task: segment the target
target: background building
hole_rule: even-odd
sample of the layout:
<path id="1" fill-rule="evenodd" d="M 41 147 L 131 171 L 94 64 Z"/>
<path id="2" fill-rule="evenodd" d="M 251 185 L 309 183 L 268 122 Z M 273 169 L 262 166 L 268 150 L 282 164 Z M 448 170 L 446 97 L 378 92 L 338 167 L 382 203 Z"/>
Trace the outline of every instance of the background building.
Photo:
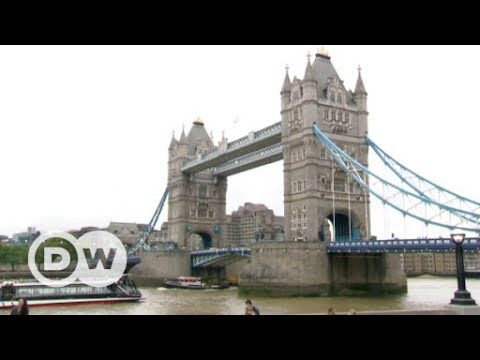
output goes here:
<path id="1" fill-rule="evenodd" d="M 456 265 L 455 252 L 450 253 L 408 253 L 402 254 L 403 265 L 405 272 L 409 275 L 429 274 L 438 275 L 456 275 Z M 480 253 L 476 252 L 465 252 L 464 262 L 466 271 L 480 271 Z"/>
<path id="2" fill-rule="evenodd" d="M 110 222 L 109 226 L 103 230 L 105 230 L 110 232 L 119 238 L 126 247 L 130 247 L 137 241 L 142 233 L 148 228 L 148 224 L 125 223 L 119 222 Z M 153 230 L 149 236 L 148 241 L 151 246 L 155 245 L 161 241 L 161 231 L 157 230 Z"/>
<path id="3" fill-rule="evenodd" d="M 16 245 L 30 246 L 33 241 L 40 235 L 40 234 L 39 230 L 38 232 L 35 227 L 28 227 L 26 232 L 16 233 L 12 235 L 12 239 L 11 244 Z"/>
<path id="4" fill-rule="evenodd" d="M 225 243 L 226 246 L 236 246 L 247 245 L 253 242 L 272 241 L 283 241 L 283 222 L 284 218 L 280 216 L 275 216 L 273 210 L 269 209 L 263 204 L 258 204 L 246 203 L 230 215 L 227 215 L 227 219 Z"/>
<path id="5" fill-rule="evenodd" d="M 9 244 L 11 240 L 8 236 L 4 235 L 0 235 L 0 244 L 5 244 L 3 245 Z"/>
<path id="6" fill-rule="evenodd" d="M 68 232 L 77 238 L 77 239 L 86 233 L 93 231 L 97 231 L 102 230 L 102 229 L 95 227 L 84 227 L 79 230 L 71 230 Z"/>

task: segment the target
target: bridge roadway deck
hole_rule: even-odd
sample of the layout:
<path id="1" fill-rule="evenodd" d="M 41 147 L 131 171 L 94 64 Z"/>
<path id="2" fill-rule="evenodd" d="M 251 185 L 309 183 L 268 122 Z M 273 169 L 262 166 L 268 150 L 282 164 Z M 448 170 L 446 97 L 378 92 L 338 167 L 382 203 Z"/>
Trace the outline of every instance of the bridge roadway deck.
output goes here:
<path id="1" fill-rule="evenodd" d="M 281 144 L 281 121 L 266 128 L 250 134 L 250 135 L 227 144 L 226 149 L 218 149 L 210 153 L 203 155 L 199 158 L 190 160 L 185 163 L 181 170 L 185 174 L 197 173 L 208 169 L 216 167 L 227 162 L 272 146 L 277 144 Z"/>

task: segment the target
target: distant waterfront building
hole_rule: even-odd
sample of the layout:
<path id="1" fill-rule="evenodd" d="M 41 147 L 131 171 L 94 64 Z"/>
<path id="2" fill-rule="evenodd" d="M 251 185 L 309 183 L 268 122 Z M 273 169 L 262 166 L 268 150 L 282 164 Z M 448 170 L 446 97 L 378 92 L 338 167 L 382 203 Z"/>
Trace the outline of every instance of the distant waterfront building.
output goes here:
<path id="1" fill-rule="evenodd" d="M 110 222 L 109 226 L 103 230 L 109 231 L 120 239 L 124 245 L 128 247 L 133 245 L 139 238 L 142 233 L 148 228 L 148 224 L 125 223 L 119 222 Z M 160 231 L 154 229 L 148 238 L 149 244 L 154 245 L 160 242 Z"/>
<path id="2" fill-rule="evenodd" d="M 71 234 L 77 238 L 77 239 L 83 235 L 89 232 L 96 231 L 98 231 L 103 230 L 97 227 L 84 227 L 79 230 L 73 230 L 67 231 Z"/>
<path id="3" fill-rule="evenodd" d="M 407 275 L 418 275 L 422 274 L 443 275 L 456 275 L 456 264 L 455 253 L 404 253 L 402 257 L 404 269 Z M 465 253 L 464 263 L 466 271 L 480 271 L 480 253 L 477 252 L 469 253 Z"/>
<path id="4" fill-rule="evenodd" d="M 273 241 L 283 241 L 284 236 L 283 229 L 283 224 L 284 218 L 280 216 L 275 216 L 274 212 L 263 204 L 257 204 L 247 203 L 239 207 L 237 211 L 233 211 L 231 215 L 227 215 L 225 246 L 236 246 L 247 245 L 254 242 Z"/>
<path id="5" fill-rule="evenodd" d="M 40 235 L 40 234 L 39 230 L 38 232 L 35 227 L 28 227 L 26 232 L 16 233 L 12 235 L 12 239 L 11 243 L 14 245 L 30 246 L 33 241 Z"/>
<path id="6" fill-rule="evenodd" d="M 4 244 L 9 244 L 11 240 L 8 236 L 4 235 L 0 235 L 0 244 L 6 245 Z"/>

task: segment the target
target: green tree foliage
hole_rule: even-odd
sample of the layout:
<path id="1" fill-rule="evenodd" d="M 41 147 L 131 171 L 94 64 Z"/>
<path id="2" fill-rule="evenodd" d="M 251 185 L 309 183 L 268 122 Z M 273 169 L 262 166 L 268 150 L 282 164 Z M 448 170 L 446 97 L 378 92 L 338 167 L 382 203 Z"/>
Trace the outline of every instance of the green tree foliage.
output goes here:
<path id="1" fill-rule="evenodd" d="M 15 265 L 28 264 L 28 254 L 29 248 L 25 246 L 14 246 L 0 245 L 0 264 L 7 264 L 11 265 L 12 271 L 15 271 Z M 58 237 L 49 239 L 37 249 L 35 259 L 36 264 L 43 264 L 44 260 L 44 250 L 45 246 L 50 247 L 58 247 L 66 249 L 69 253 L 71 262 L 76 262 L 78 257 L 75 248 L 67 241 Z M 56 261 L 55 257 L 53 260 Z"/>
<path id="2" fill-rule="evenodd" d="M 15 269 L 15 265 L 26 264 L 28 260 L 28 248 L 24 246 L 12 246 L 0 245 L 0 264 L 10 264 L 13 272 Z"/>

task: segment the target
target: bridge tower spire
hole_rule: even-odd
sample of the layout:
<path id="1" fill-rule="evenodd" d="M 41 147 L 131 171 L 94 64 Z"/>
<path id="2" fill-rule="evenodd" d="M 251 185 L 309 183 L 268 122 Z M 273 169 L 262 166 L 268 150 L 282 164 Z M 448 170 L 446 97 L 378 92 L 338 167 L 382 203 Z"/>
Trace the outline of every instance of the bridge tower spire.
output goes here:
<path id="1" fill-rule="evenodd" d="M 287 107 L 290 101 L 290 97 L 292 84 L 290 80 L 289 73 L 289 66 L 287 65 L 285 69 L 286 73 L 284 81 L 281 92 L 282 102 L 282 109 Z"/>
<path id="2" fill-rule="evenodd" d="M 365 88 L 361 73 L 361 68 L 359 65 L 358 70 L 358 77 L 354 94 L 354 100 L 358 108 L 358 115 L 359 131 L 361 135 L 368 133 L 368 111 L 367 102 L 368 94 Z"/>

